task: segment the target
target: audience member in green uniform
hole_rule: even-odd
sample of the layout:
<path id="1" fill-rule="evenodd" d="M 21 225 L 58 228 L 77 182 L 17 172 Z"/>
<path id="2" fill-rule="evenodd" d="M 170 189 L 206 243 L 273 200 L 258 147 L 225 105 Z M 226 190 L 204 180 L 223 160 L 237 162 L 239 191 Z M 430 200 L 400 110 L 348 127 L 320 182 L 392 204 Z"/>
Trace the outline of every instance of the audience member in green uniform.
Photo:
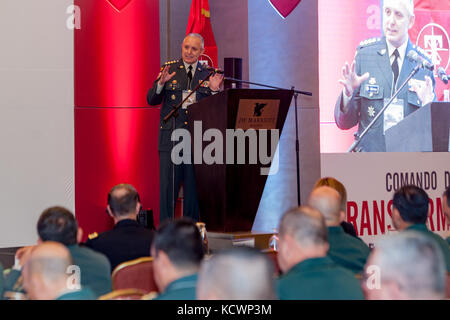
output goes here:
<path id="1" fill-rule="evenodd" d="M 400 231 L 407 230 L 412 230 L 420 232 L 435 240 L 441 249 L 445 260 L 446 261 L 447 271 L 450 271 L 450 255 L 448 243 L 441 237 L 427 228 L 426 224 L 429 212 L 429 198 L 426 192 L 421 188 L 411 185 L 404 186 L 395 192 L 393 199 L 392 221 L 396 229 Z"/>
<path id="2" fill-rule="evenodd" d="M 274 270 L 274 264 L 263 253 L 255 249 L 246 247 L 236 247 L 213 255 L 210 259 L 203 261 L 199 274 L 197 293 L 198 300 L 271 300 L 275 299 Z"/>
<path id="3" fill-rule="evenodd" d="M 46 241 L 53 241 L 61 243 L 67 247 L 71 255 L 75 265 L 79 266 L 81 273 L 81 285 L 84 287 L 89 287 L 97 297 L 112 291 L 112 286 L 110 272 L 111 269 L 110 264 L 106 256 L 89 248 L 79 245 L 82 239 L 82 231 L 77 222 L 73 214 L 68 210 L 62 207 L 50 207 L 43 212 L 40 217 L 37 224 L 37 231 L 39 236 L 38 243 Z M 23 247 L 15 254 L 21 263 L 17 266 L 14 266 L 6 278 L 5 285 L 5 294 L 12 295 L 16 292 L 24 292 L 22 283 L 21 270 L 23 263 L 21 257 L 28 251 L 34 247 Z"/>
<path id="4" fill-rule="evenodd" d="M 344 221 L 345 213 L 341 207 L 341 197 L 335 189 L 327 186 L 321 186 L 313 190 L 308 200 L 308 204 L 320 212 L 324 216 L 328 231 L 328 239 L 329 247 L 328 256 L 338 264 L 350 270 L 355 273 L 362 273 L 368 257 L 370 253 L 370 249 L 364 242 L 357 239 L 344 232 L 340 222 Z"/>
<path id="5" fill-rule="evenodd" d="M 283 300 L 341 300 L 365 299 L 364 298 L 359 282 L 351 271 L 336 264 L 327 254 L 329 247 L 327 239 L 327 230 L 324 219 L 320 212 L 310 207 L 299 207 L 284 214 L 281 220 L 279 228 L 279 243 L 278 260 L 280 267 L 284 274 L 278 279 L 277 290 L 279 298 Z"/>
<path id="6" fill-rule="evenodd" d="M 197 226 L 192 220 L 183 217 L 183 219 L 172 221 L 167 221 L 161 225 L 156 233 L 154 241 L 152 245 L 153 268 L 155 281 L 161 294 L 155 300 L 196 300 L 197 274 L 204 254 L 201 236 Z"/>
<path id="7" fill-rule="evenodd" d="M 79 274 L 68 272 L 73 264 L 72 258 L 68 249 L 63 245 L 57 242 L 48 241 L 33 247 L 25 264 L 23 272 L 24 282 L 25 289 L 29 298 L 33 300 L 90 300 L 95 299 L 94 295 L 90 289 L 82 288 L 78 278 Z"/>
<path id="8" fill-rule="evenodd" d="M 446 222 L 449 227 L 450 225 L 450 186 L 444 191 L 443 198 L 443 210 L 446 218 Z M 448 244 L 450 245 L 450 236 L 446 239 Z"/>
<path id="9" fill-rule="evenodd" d="M 415 231 L 405 231 L 392 236 L 387 237 L 378 241 L 376 246 L 369 258 L 366 267 L 363 288 L 367 299 L 374 300 L 416 300 L 445 299 L 446 271 L 446 265 L 440 248 L 434 240 L 423 233 Z"/>

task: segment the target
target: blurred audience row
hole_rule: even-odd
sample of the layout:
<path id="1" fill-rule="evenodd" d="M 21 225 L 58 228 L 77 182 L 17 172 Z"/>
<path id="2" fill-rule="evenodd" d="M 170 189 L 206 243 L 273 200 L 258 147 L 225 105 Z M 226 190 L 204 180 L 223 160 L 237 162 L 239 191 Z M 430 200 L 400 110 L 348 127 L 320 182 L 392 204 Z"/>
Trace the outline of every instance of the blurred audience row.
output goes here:
<path id="1" fill-rule="evenodd" d="M 236 247 L 206 255 L 203 239 L 195 222 L 185 218 L 166 222 L 154 232 L 139 225 L 136 220 L 141 205 L 138 193 L 132 185 L 122 184 L 114 187 L 108 195 L 107 212 L 116 223 L 112 230 L 99 234 L 90 235 L 86 243 L 81 243 L 83 235 L 73 214 L 63 207 L 51 207 L 44 211 L 37 222 L 38 245 L 22 248 L 16 252 L 16 264 L 10 269 L 3 272 L 0 264 L 0 294 L 5 299 L 53 300 L 57 299 L 86 300 L 109 297 L 113 290 L 111 273 L 125 262 L 147 256 L 152 256 L 152 275 L 158 292 L 144 295 L 144 299 L 178 300 L 209 299 L 236 300 L 298 300 L 423 299 L 448 299 L 450 263 L 449 241 L 428 230 L 426 224 L 429 211 L 429 197 L 425 191 L 415 186 L 405 186 L 395 192 L 393 199 L 392 221 L 398 233 L 384 236 L 372 250 L 358 237 L 352 224 L 345 222 L 347 197 L 345 187 L 334 178 L 321 178 L 310 194 L 307 205 L 291 209 L 283 215 L 279 224 L 278 249 L 273 260 L 269 255 L 253 248 Z M 443 207 L 447 221 L 450 225 L 450 187 L 443 193 Z"/>

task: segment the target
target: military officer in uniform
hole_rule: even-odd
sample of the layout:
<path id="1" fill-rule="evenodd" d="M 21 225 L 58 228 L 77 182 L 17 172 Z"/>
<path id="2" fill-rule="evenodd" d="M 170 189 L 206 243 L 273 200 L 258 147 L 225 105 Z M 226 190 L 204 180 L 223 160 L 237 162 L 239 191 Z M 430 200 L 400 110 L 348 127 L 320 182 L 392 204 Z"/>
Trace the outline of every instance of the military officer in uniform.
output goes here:
<path id="1" fill-rule="evenodd" d="M 153 231 L 140 226 L 137 221 L 137 215 L 139 212 L 141 205 L 138 192 L 132 185 L 126 184 L 120 184 L 113 187 L 108 195 L 107 213 L 114 221 L 115 225 L 113 229 L 100 234 L 94 233 L 89 235 L 89 239 L 86 242 L 86 246 L 104 254 L 109 259 L 112 272 L 120 263 L 146 256 L 150 256 L 150 250 L 154 235 Z"/>
<path id="2" fill-rule="evenodd" d="M 327 230 L 324 219 L 320 212 L 307 206 L 293 209 L 284 214 L 280 222 L 279 233 L 279 248 L 277 258 L 283 274 L 278 280 L 277 285 L 278 297 L 282 300 L 360 300 L 364 298 L 359 282 L 351 271 L 336 264 L 327 254 L 329 246 L 327 239 Z"/>
<path id="3" fill-rule="evenodd" d="M 158 146 L 160 161 L 160 222 L 173 217 L 176 197 L 182 183 L 184 195 L 183 208 L 183 215 L 198 221 L 199 213 L 196 185 L 194 175 L 193 164 L 184 164 L 177 165 L 173 168 L 171 157 L 171 152 L 173 145 L 171 138 L 173 127 L 187 129 L 188 119 L 188 106 L 184 105 L 178 112 L 178 116 L 165 123 L 163 119 L 175 107 L 180 103 L 190 90 L 194 89 L 210 73 L 198 61 L 199 56 L 204 52 L 204 40 L 200 34 L 188 34 L 182 44 L 182 59 L 166 63 L 153 86 L 148 92 L 147 99 L 150 105 L 162 104 L 160 116 L 159 139 Z M 224 75 L 215 74 L 205 81 L 195 94 L 196 102 L 219 91 Z M 172 169 L 176 173 L 173 179 Z"/>
<path id="4" fill-rule="evenodd" d="M 204 255 L 203 244 L 199 230 L 195 223 L 191 219 L 185 218 L 172 221 L 167 221 L 160 226 L 156 233 L 152 248 L 154 278 L 160 293 L 156 298 L 158 300 L 195 300 L 199 268 Z"/>
<path id="5" fill-rule="evenodd" d="M 349 129 L 358 124 L 358 135 L 363 131 L 383 107 L 396 90 L 405 80 L 416 65 L 416 62 L 411 61 L 406 57 L 410 51 L 416 51 L 419 56 L 428 59 L 422 49 L 413 45 L 409 40 L 408 31 L 413 25 L 415 20 L 413 0 L 385 0 L 383 6 L 383 24 L 384 38 L 369 39 L 362 42 L 358 48 L 355 59 L 350 67 L 346 62 L 343 68 L 343 78 L 338 81 L 345 87 L 337 101 L 335 108 L 335 119 L 337 126 L 341 129 Z M 435 99 L 434 87 L 435 83 L 433 73 L 425 69 L 420 69 L 407 85 L 401 90 L 396 100 L 386 109 L 384 113 L 367 133 L 359 145 L 360 151 L 373 152 L 386 152 L 385 139 L 385 131 L 419 108 L 426 105 Z"/>

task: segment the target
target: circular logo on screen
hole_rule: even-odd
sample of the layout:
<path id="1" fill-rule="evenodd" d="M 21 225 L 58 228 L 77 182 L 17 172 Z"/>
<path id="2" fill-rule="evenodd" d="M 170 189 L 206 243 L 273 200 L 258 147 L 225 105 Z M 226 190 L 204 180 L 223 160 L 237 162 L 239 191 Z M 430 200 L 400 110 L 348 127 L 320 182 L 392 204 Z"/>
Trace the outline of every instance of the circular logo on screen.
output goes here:
<path id="1" fill-rule="evenodd" d="M 205 54 L 201 54 L 199 58 L 199 62 L 204 66 L 213 68 L 215 67 L 213 62 L 211 58 L 207 55 Z"/>
<path id="2" fill-rule="evenodd" d="M 423 49 L 432 62 L 436 66 L 435 71 L 441 65 L 446 71 L 449 66 L 450 61 L 449 50 L 449 46 L 450 40 L 448 34 L 444 28 L 440 25 L 435 23 L 430 23 L 425 26 L 422 29 L 419 33 L 416 44 Z"/>

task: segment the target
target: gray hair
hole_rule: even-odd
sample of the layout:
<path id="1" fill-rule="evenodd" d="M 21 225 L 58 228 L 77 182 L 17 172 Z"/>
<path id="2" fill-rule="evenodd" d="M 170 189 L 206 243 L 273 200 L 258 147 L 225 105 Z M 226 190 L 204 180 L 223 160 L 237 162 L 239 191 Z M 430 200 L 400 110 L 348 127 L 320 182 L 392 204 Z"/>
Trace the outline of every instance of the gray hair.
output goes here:
<path id="1" fill-rule="evenodd" d="M 410 16 L 414 16 L 414 0 L 395 0 L 401 2 L 405 7 Z M 388 0 L 384 0 L 383 5 L 383 9 L 385 5 L 385 4 L 387 1 Z"/>
<path id="2" fill-rule="evenodd" d="M 376 245 L 375 254 L 372 260 L 373 264 L 379 267 L 380 272 L 381 288 L 384 282 L 397 282 L 399 289 L 412 299 L 424 299 L 445 298 L 446 268 L 442 251 L 435 241 L 431 238 L 425 235 L 412 231 L 405 231 L 395 235 L 383 239 Z"/>
<path id="3" fill-rule="evenodd" d="M 203 299 L 210 297 L 213 293 L 217 299 L 226 300 L 271 300 L 275 299 L 274 269 L 273 263 L 262 253 L 255 249 L 242 247 L 243 248 L 235 248 L 215 254 L 208 260 L 203 261 L 199 274 L 197 290 L 198 298 Z"/>
<path id="4" fill-rule="evenodd" d="M 326 186 L 321 186 L 314 189 L 313 190 L 308 200 L 308 205 L 314 208 L 320 212 L 324 216 L 326 223 L 340 223 L 341 201 L 341 197 L 338 191 L 332 187 Z"/>
<path id="5" fill-rule="evenodd" d="M 186 35 L 185 40 L 188 37 L 195 37 L 201 40 L 201 47 L 203 50 L 205 46 L 204 39 L 200 34 L 196 33 L 188 33 L 190 34 Z"/>
<path id="6" fill-rule="evenodd" d="M 281 219 L 279 229 L 280 237 L 286 234 L 290 234 L 295 240 L 299 244 L 305 247 L 320 246 L 328 243 L 328 233 L 324 218 L 316 209 L 306 206 L 301 206 L 285 213 Z"/>

